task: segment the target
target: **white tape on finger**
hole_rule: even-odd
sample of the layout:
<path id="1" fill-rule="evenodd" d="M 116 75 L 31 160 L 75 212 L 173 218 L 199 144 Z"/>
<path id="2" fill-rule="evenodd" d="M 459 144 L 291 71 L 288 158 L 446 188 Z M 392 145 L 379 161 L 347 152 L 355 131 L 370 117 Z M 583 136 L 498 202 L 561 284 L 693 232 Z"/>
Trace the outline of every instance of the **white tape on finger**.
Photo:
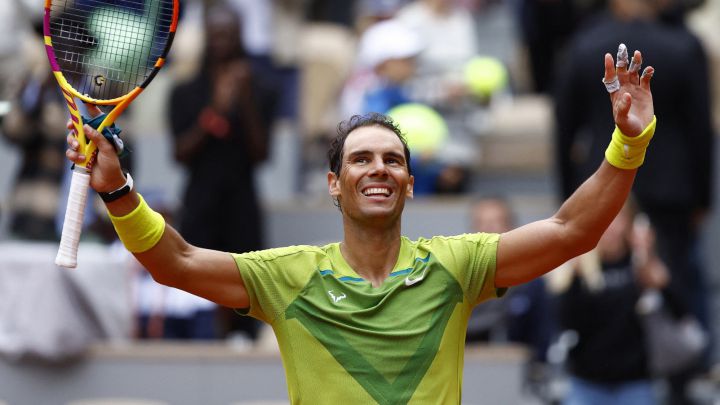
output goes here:
<path id="1" fill-rule="evenodd" d="M 620 88 L 620 84 L 619 80 L 617 76 L 614 76 L 614 78 L 608 81 L 603 78 L 602 81 L 605 86 L 608 93 L 612 93 L 619 90 Z"/>
<path id="2" fill-rule="evenodd" d="M 628 66 L 629 59 L 626 45 L 621 43 L 618 48 L 616 64 L 616 68 L 620 68 Z"/>

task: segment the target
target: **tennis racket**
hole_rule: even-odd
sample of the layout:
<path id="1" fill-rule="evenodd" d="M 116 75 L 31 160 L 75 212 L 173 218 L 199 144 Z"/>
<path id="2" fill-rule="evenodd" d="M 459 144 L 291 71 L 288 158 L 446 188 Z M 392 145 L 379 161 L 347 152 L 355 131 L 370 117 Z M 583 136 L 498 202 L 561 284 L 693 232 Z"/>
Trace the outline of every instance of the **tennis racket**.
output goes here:
<path id="1" fill-rule="evenodd" d="M 110 112 L 94 119 L 98 131 L 107 135 L 107 130 L 135 98 L 146 88 L 164 64 L 177 26 L 179 7 L 179 0 L 45 0 L 44 31 L 45 46 L 52 70 L 65 98 L 71 116 L 72 132 L 79 144 L 78 152 L 86 156 L 86 162 L 74 165 L 59 250 L 55 262 L 59 266 L 73 268 L 77 265 L 77 253 L 89 187 L 90 175 L 97 153 L 97 147 L 87 139 L 83 131 L 84 122 L 76 100 L 101 106 L 114 106 Z"/>

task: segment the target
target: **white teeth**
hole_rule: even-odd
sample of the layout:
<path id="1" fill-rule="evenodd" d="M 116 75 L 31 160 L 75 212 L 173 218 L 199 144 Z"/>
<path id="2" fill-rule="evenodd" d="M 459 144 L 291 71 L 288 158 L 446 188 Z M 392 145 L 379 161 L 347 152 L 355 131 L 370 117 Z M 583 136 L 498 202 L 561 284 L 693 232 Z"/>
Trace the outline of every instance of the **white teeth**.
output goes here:
<path id="1" fill-rule="evenodd" d="M 390 195 L 390 190 L 385 188 L 370 188 L 363 191 L 363 194 L 366 196 L 372 195 L 381 194 L 388 196 Z"/>

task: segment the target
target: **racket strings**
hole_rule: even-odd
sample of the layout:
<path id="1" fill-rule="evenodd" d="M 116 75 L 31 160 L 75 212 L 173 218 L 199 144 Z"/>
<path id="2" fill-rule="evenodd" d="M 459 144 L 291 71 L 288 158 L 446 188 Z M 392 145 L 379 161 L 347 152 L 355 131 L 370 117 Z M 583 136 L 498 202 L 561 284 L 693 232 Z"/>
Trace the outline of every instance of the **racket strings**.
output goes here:
<path id="1" fill-rule="evenodd" d="M 170 37 L 170 32 L 173 21 L 174 6 L 172 0 L 65 0 L 52 2 L 50 12 L 50 34 L 57 61 L 69 84 L 79 92 L 97 99 L 112 99 L 121 96 L 142 85 L 153 73 L 157 59 L 163 57 Z"/>
<path id="2" fill-rule="evenodd" d="M 71 41 L 71 43 L 81 43 L 83 48 L 89 48 L 95 46 L 96 42 L 94 38 L 90 35 L 84 27 L 76 21 L 68 18 L 60 18 L 56 25 L 57 27 L 57 38 L 61 38 L 65 40 Z"/>

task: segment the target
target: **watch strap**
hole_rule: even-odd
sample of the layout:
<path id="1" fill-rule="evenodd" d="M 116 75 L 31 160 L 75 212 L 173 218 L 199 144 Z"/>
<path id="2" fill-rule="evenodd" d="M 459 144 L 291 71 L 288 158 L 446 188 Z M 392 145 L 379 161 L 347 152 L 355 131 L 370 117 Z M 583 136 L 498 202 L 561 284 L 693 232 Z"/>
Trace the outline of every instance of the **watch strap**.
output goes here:
<path id="1" fill-rule="evenodd" d="M 104 193 L 103 191 L 98 193 L 101 198 L 104 202 L 111 202 L 116 200 L 128 194 L 132 189 L 134 185 L 133 179 L 129 173 L 126 173 L 126 183 L 121 187 L 111 192 Z"/>

